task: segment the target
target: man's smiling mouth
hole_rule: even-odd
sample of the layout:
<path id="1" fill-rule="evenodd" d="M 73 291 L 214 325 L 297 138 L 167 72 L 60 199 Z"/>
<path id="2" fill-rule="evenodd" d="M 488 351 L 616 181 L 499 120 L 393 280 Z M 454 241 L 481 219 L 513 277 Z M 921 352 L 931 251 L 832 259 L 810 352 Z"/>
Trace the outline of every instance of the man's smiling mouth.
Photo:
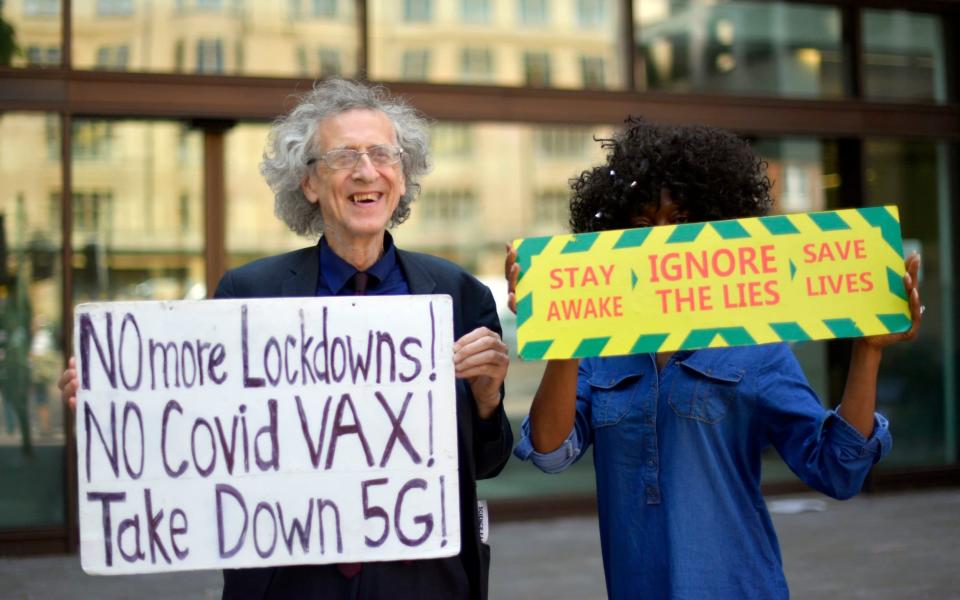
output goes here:
<path id="1" fill-rule="evenodd" d="M 359 193 L 349 196 L 350 200 L 355 204 L 363 204 L 374 203 L 380 198 L 381 194 L 377 193 Z"/>

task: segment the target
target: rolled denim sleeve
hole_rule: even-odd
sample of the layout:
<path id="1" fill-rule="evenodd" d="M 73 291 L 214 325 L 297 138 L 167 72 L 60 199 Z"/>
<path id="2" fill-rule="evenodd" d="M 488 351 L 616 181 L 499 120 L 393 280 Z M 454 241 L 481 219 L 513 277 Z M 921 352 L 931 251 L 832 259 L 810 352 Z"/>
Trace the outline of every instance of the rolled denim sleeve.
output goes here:
<path id="1" fill-rule="evenodd" d="M 579 456 L 581 451 L 578 434 L 574 426 L 564 442 L 555 450 L 547 453 L 541 453 L 535 450 L 531 441 L 529 416 L 524 419 L 521 425 L 521 436 L 518 444 L 514 451 L 514 455 L 521 460 L 531 462 L 542 471 L 549 473 L 559 473 L 569 467 Z"/>
<path id="2" fill-rule="evenodd" d="M 827 416 L 827 422 L 831 421 L 829 430 L 833 438 L 833 443 L 849 455 L 856 458 L 871 458 L 873 465 L 887 455 L 892 448 L 892 436 L 889 430 L 889 422 L 882 414 L 874 413 L 874 428 L 870 438 L 865 437 L 836 411 L 831 409 Z"/>
<path id="3" fill-rule="evenodd" d="M 834 410 L 826 410 L 810 387 L 792 352 L 784 344 L 771 348 L 770 359 L 761 371 L 759 379 L 758 405 L 767 437 L 793 472 L 810 487 L 838 499 L 846 499 L 858 494 L 872 466 L 891 450 L 892 441 L 887 420 L 879 414 L 874 415 L 875 429 L 868 440 Z"/>

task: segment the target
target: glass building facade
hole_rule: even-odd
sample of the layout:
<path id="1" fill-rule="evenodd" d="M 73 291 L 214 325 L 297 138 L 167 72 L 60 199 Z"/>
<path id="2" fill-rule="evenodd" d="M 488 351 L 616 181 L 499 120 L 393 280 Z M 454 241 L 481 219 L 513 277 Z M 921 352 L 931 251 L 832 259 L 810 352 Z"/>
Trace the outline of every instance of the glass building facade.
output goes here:
<path id="1" fill-rule="evenodd" d="M 76 476 L 72 421 L 61 405 L 55 383 L 70 353 L 73 305 L 92 300 L 205 298 L 226 268 L 312 243 L 291 234 L 273 216 L 272 197 L 257 170 L 270 121 L 292 105 L 290 97 L 324 76 L 360 77 L 385 84 L 433 119 L 433 168 L 407 222 L 393 232 L 400 246 L 450 258 L 478 276 L 504 301 L 503 242 L 520 237 L 566 232 L 569 179 L 604 158 L 595 139 L 610 135 L 628 114 L 658 121 L 718 125 L 747 137 L 769 165 L 778 213 L 893 204 L 900 207 L 905 248 L 923 252 L 924 327 L 914 344 L 888 350 L 879 380 L 878 407 L 892 420 L 897 446 L 870 479 L 873 490 L 923 482 L 960 483 L 957 381 L 958 146 L 960 121 L 957 86 L 960 7 L 952 1 L 613 0 L 0 0 L 0 541 L 0 554 L 61 551 L 76 547 Z M 594 487 L 589 458 L 559 477 L 511 461 L 501 476 L 479 486 L 501 514 L 588 506 Z M 839 341 L 794 346 L 814 388 L 829 407 L 839 402 L 850 343 Z M 544 364 L 513 359 L 507 383 L 507 411 L 517 425 L 526 412 Z M 767 489 L 797 489 L 800 484 L 773 453 L 763 470 Z M 514 348 L 515 319 L 503 305 L 504 336 Z"/>

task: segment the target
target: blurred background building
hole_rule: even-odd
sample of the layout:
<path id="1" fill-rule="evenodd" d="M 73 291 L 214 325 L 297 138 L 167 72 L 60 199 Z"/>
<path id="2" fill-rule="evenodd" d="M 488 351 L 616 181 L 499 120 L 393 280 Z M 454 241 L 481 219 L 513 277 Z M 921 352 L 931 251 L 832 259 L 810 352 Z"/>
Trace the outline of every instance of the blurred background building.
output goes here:
<path id="1" fill-rule="evenodd" d="M 869 480 L 874 490 L 914 484 L 958 484 L 957 345 L 958 184 L 960 3 L 955 0 L 362 0 L 0 0 L 0 537 L 0 554 L 67 551 L 76 545 L 76 492 L 72 424 L 62 409 L 55 383 L 71 343 L 73 305 L 89 300 L 203 298 L 227 267 L 311 243 L 284 230 L 272 213 L 272 197 L 257 170 L 270 120 L 292 106 L 291 95 L 328 76 L 364 77 L 387 85 L 435 120 L 432 143 L 435 165 L 409 220 L 394 232 L 400 246 L 449 257 L 484 279 L 503 302 L 502 261 L 505 240 L 567 231 L 568 179 L 603 159 L 596 138 L 609 135 L 628 113 L 666 122 L 710 124 L 746 135 L 769 164 L 778 213 L 890 204 L 900 206 L 905 248 L 924 255 L 922 282 L 927 311 L 918 341 L 888 351 L 879 382 L 879 406 L 893 420 L 896 448 Z M 498 479 L 480 484 L 496 516 L 590 507 L 594 482 L 589 458 L 561 477 L 549 476 L 513 462 Z M 839 402 L 849 342 L 798 344 L 795 349 L 825 405 Z M 508 412 L 517 421 L 524 415 L 544 364 L 513 361 L 508 382 Z M 801 485 L 773 453 L 764 463 L 767 489 L 793 489 Z M 514 337 L 513 316 L 501 309 L 508 341 Z"/>

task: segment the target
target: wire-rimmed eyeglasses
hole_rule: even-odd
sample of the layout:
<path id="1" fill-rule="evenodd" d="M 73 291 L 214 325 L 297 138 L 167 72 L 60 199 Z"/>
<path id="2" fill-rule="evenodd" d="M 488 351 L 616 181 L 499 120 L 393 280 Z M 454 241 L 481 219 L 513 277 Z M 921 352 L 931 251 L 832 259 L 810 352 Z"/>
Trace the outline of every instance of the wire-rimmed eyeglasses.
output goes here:
<path id="1" fill-rule="evenodd" d="M 309 159 L 307 165 L 312 165 L 320 160 L 332 170 L 351 169 L 355 168 L 359 163 L 361 156 L 366 155 L 373 165 L 381 167 L 395 164 L 401 160 L 403 152 L 401 147 L 386 144 L 372 146 L 363 151 L 352 149 L 334 149 L 318 157 Z"/>

